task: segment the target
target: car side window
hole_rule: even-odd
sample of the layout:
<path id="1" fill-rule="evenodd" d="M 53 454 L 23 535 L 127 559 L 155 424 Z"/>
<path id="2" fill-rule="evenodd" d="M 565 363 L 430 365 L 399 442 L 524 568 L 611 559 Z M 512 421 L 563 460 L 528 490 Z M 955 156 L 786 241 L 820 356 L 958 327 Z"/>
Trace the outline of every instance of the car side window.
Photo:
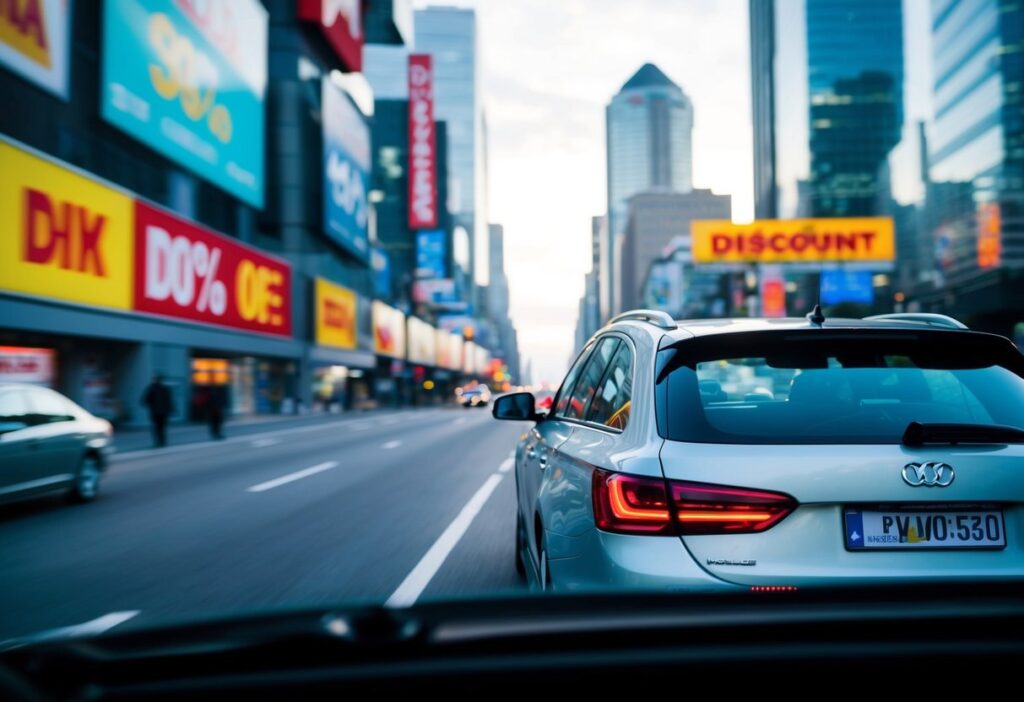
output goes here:
<path id="1" fill-rule="evenodd" d="M 29 423 L 29 409 L 22 391 L 18 390 L 9 390 L 0 393 L 0 433 L 19 430 L 26 427 Z"/>
<path id="2" fill-rule="evenodd" d="M 30 412 L 35 423 L 40 424 L 70 421 L 74 419 L 70 406 L 66 400 L 55 392 L 40 388 L 33 388 L 25 391 L 28 396 Z"/>
<path id="3" fill-rule="evenodd" d="M 565 418 L 582 419 L 586 416 L 587 409 L 616 350 L 621 341 L 614 337 L 606 337 L 599 342 L 578 379 L 572 393 L 564 414 Z"/>
<path id="4" fill-rule="evenodd" d="M 587 417 L 587 421 L 605 425 L 611 428 L 621 430 L 625 428 L 628 422 L 631 406 L 633 362 L 633 354 L 627 343 L 623 343 L 619 347 L 614 358 L 609 365 L 607 373 L 603 377 L 598 391 L 591 402 Z"/>
<path id="5" fill-rule="evenodd" d="M 552 404 L 553 410 L 553 415 L 562 415 L 568 403 L 576 378 L 588 359 L 594 345 L 585 347 L 565 377 Z"/>

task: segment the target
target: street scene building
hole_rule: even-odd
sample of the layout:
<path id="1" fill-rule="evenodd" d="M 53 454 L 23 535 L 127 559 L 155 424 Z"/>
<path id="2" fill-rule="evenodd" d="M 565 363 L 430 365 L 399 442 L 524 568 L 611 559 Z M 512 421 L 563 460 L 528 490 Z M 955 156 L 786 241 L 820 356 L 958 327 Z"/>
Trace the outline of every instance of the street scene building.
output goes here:
<path id="1" fill-rule="evenodd" d="M 515 332 L 505 311 L 498 336 L 475 335 L 486 309 L 473 306 L 472 258 L 460 276 L 455 254 L 456 219 L 448 207 L 450 187 L 465 187 L 450 174 L 459 152 L 449 139 L 451 126 L 435 119 L 446 110 L 441 88 L 434 90 L 430 52 L 417 64 L 408 59 L 414 36 L 414 15 L 405 3 L 376 2 L 364 16 L 358 4 L 339 4 L 330 20 L 310 3 L 240 1 L 231 5 L 232 22 L 220 22 L 228 8 L 213 3 L 188 12 L 172 1 L 141 8 L 135 0 L 111 0 L 98 13 L 79 2 L 45 16 L 46 62 L 5 52 L 0 63 L 0 92 L 13 97 L 0 115 L 3 231 L 0 272 L 0 378 L 53 386 L 101 417 L 129 425 L 146 421 L 139 399 L 151 377 L 160 373 L 171 390 L 175 420 L 201 419 L 213 390 L 226 388 L 229 413 L 238 416 L 448 401 L 454 387 L 470 379 L 488 380 L 487 370 L 517 356 Z M 406 86 L 404 95 L 377 99 L 364 74 L 376 53 L 364 47 L 386 47 L 402 57 L 401 68 L 388 74 Z M 149 46 L 157 36 L 216 65 L 221 89 L 190 85 L 176 57 Z M 433 210 L 425 219 L 410 216 L 413 195 Z M 438 319 L 443 312 L 459 312 L 465 323 L 443 328 Z M 431 136 L 410 150 L 411 133 Z M 222 25 L 238 36 L 213 31 Z M 418 103 L 411 109 L 409 84 Z"/>

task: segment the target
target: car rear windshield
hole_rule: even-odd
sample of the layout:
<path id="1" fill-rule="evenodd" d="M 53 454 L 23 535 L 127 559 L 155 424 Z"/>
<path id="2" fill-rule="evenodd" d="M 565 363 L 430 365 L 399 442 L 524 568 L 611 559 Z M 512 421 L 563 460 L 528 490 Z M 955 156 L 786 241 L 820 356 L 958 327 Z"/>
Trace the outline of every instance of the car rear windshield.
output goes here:
<path id="1" fill-rule="evenodd" d="M 767 332 L 718 335 L 684 341 L 661 352 L 657 390 L 659 431 L 664 438 L 677 441 L 741 444 L 839 444 L 898 443 L 910 422 L 937 423 L 997 424 L 1024 428 L 1024 359 L 1006 339 L 984 334 L 942 331 L 875 334 L 810 330 L 803 332 Z"/>

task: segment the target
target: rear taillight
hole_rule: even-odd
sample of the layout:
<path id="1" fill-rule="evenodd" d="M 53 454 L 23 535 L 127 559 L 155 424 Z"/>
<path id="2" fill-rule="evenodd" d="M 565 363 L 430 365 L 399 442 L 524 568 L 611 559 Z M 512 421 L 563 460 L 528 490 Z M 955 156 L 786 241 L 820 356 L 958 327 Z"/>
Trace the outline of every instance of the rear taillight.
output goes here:
<path id="1" fill-rule="evenodd" d="M 785 494 L 740 488 L 675 481 L 669 481 L 675 515 L 680 533 L 684 535 L 747 533 L 761 532 L 773 526 L 787 516 L 797 506 L 794 499 Z"/>
<path id="2" fill-rule="evenodd" d="M 650 478 L 596 470 L 593 474 L 592 491 L 595 520 L 598 528 L 609 532 L 637 534 L 670 534 L 675 533 L 669 509 L 665 481 L 659 478 Z"/>
<path id="3" fill-rule="evenodd" d="M 604 531 L 632 534 L 663 535 L 667 534 L 696 535 L 750 533 L 761 532 L 775 525 L 796 508 L 796 500 L 784 494 L 763 491 L 652 478 L 595 470 L 593 474 L 592 493 L 596 526 Z"/>

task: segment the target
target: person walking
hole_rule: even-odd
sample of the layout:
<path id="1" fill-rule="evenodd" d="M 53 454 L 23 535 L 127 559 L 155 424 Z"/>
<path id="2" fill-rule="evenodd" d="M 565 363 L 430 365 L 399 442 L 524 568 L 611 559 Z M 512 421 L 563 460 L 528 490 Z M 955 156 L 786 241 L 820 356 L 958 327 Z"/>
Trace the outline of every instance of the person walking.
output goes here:
<path id="1" fill-rule="evenodd" d="M 142 397 L 142 404 L 149 409 L 151 424 L 155 447 L 162 447 L 166 445 L 166 427 L 169 416 L 173 413 L 173 408 L 171 392 L 168 386 L 163 381 L 163 376 L 157 372 Z"/>
<path id="2" fill-rule="evenodd" d="M 209 388 L 209 393 L 207 399 L 206 407 L 211 436 L 215 439 L 223 439 L 223 428 L 224 414 L 227 402 L 226 391 L 226 387 L 222 385 L 215 385 Z"/>

